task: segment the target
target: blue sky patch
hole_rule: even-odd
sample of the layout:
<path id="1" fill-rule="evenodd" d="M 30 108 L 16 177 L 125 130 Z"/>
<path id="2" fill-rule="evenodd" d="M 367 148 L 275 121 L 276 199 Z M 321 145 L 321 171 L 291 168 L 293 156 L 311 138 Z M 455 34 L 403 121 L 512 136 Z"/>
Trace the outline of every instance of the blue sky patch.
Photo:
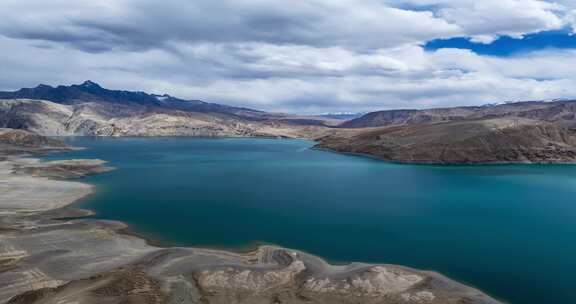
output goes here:
<path id="1" fill-rule="evenodd" d="M 556 49 L 576 49 L 576 35 L 571 35 L 570 30 L 556 30 L 527 35 L 522 39 L 516 39 L 508 37 L 502 37 L 490 44 L 481 44 L 472 42 L 465 38 L 455 38 L 443 40 L 441 39 L 430 41 L 424 46 L 426 50 L 435 50 L 443 48 L 451 48 L 468 49 L 473 51 L 478 54 L 496 56 L 509 56 L 521 53 L 553 48 Z"/>

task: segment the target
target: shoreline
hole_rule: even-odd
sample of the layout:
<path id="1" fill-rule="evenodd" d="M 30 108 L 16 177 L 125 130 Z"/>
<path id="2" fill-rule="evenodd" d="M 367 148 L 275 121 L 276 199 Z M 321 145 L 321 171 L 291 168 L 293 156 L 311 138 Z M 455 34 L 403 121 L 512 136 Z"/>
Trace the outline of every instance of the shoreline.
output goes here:
<path id="1" fill-rule="evenodd" d="M 95 186 L 81 182 L 30 176 L 26 178 L 49 181 L 62 188 L 65 184 L 84 188 L 84 195 L 76 198 L 61 196 L 59 206 L 40 210 L 20 210 L 0 223 L 14 229 L 7 232 L 0 231 L 0 239 L 9 245 L 0 248 L 0 296 L 13 295 L 7 299 L 35 292 L 60 294 L 67 286 L 99 280 L 93 276 L 117 275 L 118 269 L 132 268 L 143 263 L 144 277 L 158 283 L 154 296 L 166 300 L 153 303 L 169 303 L 170 295 L 185 292 L 192 296 L 187 303 L 196 303 L 193 298 L 202 299 L 211 303 L 218 303 L 232 296 L 241 296 L 244 300 L 237 303 L 250 303 L 257 300 L 274 298 L 276 289 L 297 291 L 298 295 L 316 299 L 321 303 L 352 303 L 362 298 L 371 299 L 393 298 L 406 303 L 443 303 L 448 299 L 465 298 L 475 303 L 499 303 L 477 290 L 453 281 L 436 272 L 422 271 L 398 265 L 353 263 L 333 265 L 318 257 L 304 252 L 271 245 L 257 244 L 250 250 L 238 252 L 220 248 L 174 247 L 163 243 L 159 244 L 132 229 L 130 225 L 121 222 L 86 218 L 94 211 L 77 208 L 73 206 L 98 191 Z M 40 279 L 15 286 L 2 277 L 6 272 L 1 271 L 5 263 L 23 268 L 20 273 L 30 273 L 26 269 L 32 267 L 43 274 Z M 37 247 L 35 242 L 28 243 L 20 238 L 44 239 L 48 236 L 63 240 L 58 244 L 71 251 L 65 257 L 52 256 L 54 248 L 32 249 Z M 46 271 L 62 263 L 74 264 L 73 260 L 85 260 L 79 271 Z M 31 262 L 33 256 L 47 255 L 51 258 L 47 261 Z M 101 258 L 112 254 L 122 256 L 119 260 L 108 261 Z M 252 279 L 238 279 L 239 273 L 246 273 Z M 91 304 L 90 294 L 83 294 L 81 298 Z M 357 286 L 348 284 L 350 279 L 363 283 Z M 183 273 L 192 273 L 193 283 L 187 276 L 180 278 Z M 19 228 L 23 223 L 32 229 Z M 0 208 L 4 201 L 0 195 Z M 198 286 L 191 289 L 190 284 Z M 85 249 L 86 244 L 93 245 Z M 270 283 L 270 277 L 276 278 Z"/>
<path id="2" fill-rule="evenodd" d="M 447 167 L 473 167 L 496 166 L 516 165 L 521 166 L 523 165 L 530 166 L 556 165 L 561 166 L 567 165 L 568 166 L 576 166 L 576 161 L 572 162 L 556 162 L 552 161 L 548 162 L 515 161 L 505 162 L 500 161 L 490 162 L 441 162 L 432 161 L 428 162 L 410 161 L 396 161 L 383 158 L 371 154 L 358 152 L 352 152 L 342 151 L 326 147 L 318 146 L 320 143 L 312 147 L 309 149 L 332 153 L 366 158 L 382 162 L 389 164 L 402 165 L 424 166 Z"/>
<path id="3" fill-rule="evenodd" d="M 117 230 L 118 233 L 127 235 L 142 239 L 150 246 L 164 249 L 177 248 L 183 248 L 198 249 L 212 251 L 225 251 L 233 254 L 246 255 L 258 250 L 262 247 L 287 248 L 282 245 L 260 241 L 256 241 L 246 246 L 238 247 L 219 246 L 195 245 L 183 245 L 179 246 L 155 237 L 138 230 L 135 226 L 125 222 L 117 220 L 108 220 L 91 217 L 98 213 L 90 209 L 78 208 L 73 206 L 96 193 L 89 193 L 86 198 L 82 198 L 60 209 L 76 212 L 86 212 L 86 216 L 80 215 L 73 217 L 55 218 L 52 220 L 83 220 L 106 221 L 117 222 L 125 227 Z M 336 261 L 322 257 L 320 258 L 330 265 L 344 267 L 353 264 L 371 264 L 358 261 Z M 423 269 L 419 271 L 438 274 L 444 276 L 441 272 L 431 269 Z M 410 266 L 382 263 L 377 263 L 377 265 L 388 265 L 405 267 L 411 269 L 416 269 Z M 301 249 L 293 249 L 306 254 L 316 256 L 314 254 Z M 477 289 L 471 285 L 465 284 L 458 280 L 459 283 Z"/>
<path id="4" fill-rule="evenodd" d="M 313 143 L 308 149 L 344 155 L 360 157 L 375 160 L 389 164 L 403 165 L 426 166 L 451 167 L 475 167 L 492 166 L 521 165 L 535 166 L 544 165 L 556 165 L 560 166 L 565 165 L 576 165 L 576 161 L 540 161 L 536 162 L 532 161 L 497 161 L 475 162 L 454 162 L 432 161 L 413 161 L 407 160 L 403 161 L 386 159 L 373 154 L 358 152 L 352 152 L 321 146 L 322 142 L 316 138 L 302 137 L 287 137 L 255 136 L 250 137 L 242 136 L 216 136 L 212 137 L 204 136 L 176 136 L 172 135 L 166 136 L 67 136 L 57 135 L 49 137 L 56 138 L 84 138 L 107 139 L 148 139 L 152 138 L 159 139 L 176 139 L 189 138 L 209 140 L 228 139 L 255 139 L 276 140 L 280 139 L 306 141 Z M 58 151 L 55 153 L 64 153 L 77 150 L 83 150 L 87 148 L 83 147 L 71 147 L 71 150 L 65 151 Z M 52 152 L 46 152 L 45 154 L 52 154 Z"/>

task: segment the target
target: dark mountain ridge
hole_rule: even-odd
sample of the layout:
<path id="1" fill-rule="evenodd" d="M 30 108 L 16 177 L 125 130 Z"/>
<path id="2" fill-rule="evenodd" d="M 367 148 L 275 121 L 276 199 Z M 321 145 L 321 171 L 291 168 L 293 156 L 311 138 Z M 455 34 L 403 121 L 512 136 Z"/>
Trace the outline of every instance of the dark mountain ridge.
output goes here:
<path id="1" fill-rule="evenodd" d="M 161 112 L 173 115 L 181 115 L 186 113 L 211 115 L 232 120 L 239 120 L 256 123 L 276 123 L 303 126 L 335 126 L 341 122 L 332 118 L 317 116 L 295 115 L 279 113 L 273 113 L 242 107 L 238 107 L 206 102 L 199 100 L 185 100 L 165 94 L 161 95 L 137 91 L 115 90 L 107 89 L 92 81 L 88 80 L 80 84 L 67 86 L 61 85 L 55 87 L 43 84 L 33 88 L 25 88 L 11 92 L 0 92 L 0 100 L 11 100 L 24 99 L 48 101 L 63 105 L 78 107 L 88 104 L 97 104 L 98 112 L 104 112 L 108 116 L 116 116 L 115 113 L 121 114 L 127 112 L 133 114 Z"/>
<path id="2" fill-rule="evenodd" d="M 166 94 L 162 95 L 150 94 L 138 91 L 113 90 L 107 89 L 92 81 L 88 80 L 81 84 L 66 86 L 62 85 L 54 87 L 42 84 L 34 88 L 25 88 L 11 92 L 0 92 L 0 99 L 25 99 L 46 100 L 65 105 L 70 105 L 89 102 L 104 103 L 110 103 L 128 105 L 149 107 L 206 113 L 223 113 L 236 115 L 251 114 L 245 116 L 254 116 L 264 112 L 246 108 L 228 106 L 196 100 L 185 100 L 171 96 Z"/>

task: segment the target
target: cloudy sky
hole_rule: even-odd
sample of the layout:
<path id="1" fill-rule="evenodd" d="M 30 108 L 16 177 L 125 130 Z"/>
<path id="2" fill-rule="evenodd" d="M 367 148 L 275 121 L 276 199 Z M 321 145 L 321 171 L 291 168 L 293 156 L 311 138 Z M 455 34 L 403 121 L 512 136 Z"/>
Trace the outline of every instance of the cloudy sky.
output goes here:
<path id="1" fill-rule="evenodd" d="M 299 0 L 289 1 L 254 0 L 0 0 L 0 91 L 35 86 L 40 83 L 53 85 L 78 83 L 90 79 L 110 88 L 166 93 L 179 97 L 292 113 L 353 112 L 395 108 L 424 108 L 442 106 L 481 104 L 503 101 L 576 97 L 576 6 L 575 0 Z"/>

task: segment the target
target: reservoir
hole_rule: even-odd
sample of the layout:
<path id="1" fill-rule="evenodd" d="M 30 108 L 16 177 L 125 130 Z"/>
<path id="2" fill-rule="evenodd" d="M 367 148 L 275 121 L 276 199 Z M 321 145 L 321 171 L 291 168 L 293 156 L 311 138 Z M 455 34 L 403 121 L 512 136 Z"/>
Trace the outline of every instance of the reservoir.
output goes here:
<path id="1" fill-rule="evenodd" d="M 333 263 L 362 262 L 396 264 L 440 272 L 458 281 L 478 288 L 496 298 L 512 303 L 576 303 L 573 277 L 576 271 L 576 166 L 564 165 L 434 166 L 392 164 L 372 159 L 309 149 L 315 144 L 305 140 L 258 139 L 131 138 L 67 138 L 69 144 L 88 149 L 49 156 L 44 159 L 95 158 L 106 160 L 118 170 L 84 179 L 97 187 L 96 194 L 76 205 L 96 211 L 96 218 L 118 220 L 128 223 L 137 232 L 172 246 L 212 247 L 243 251 L 261 242 L 302 250 L 323 257 Z"/>

